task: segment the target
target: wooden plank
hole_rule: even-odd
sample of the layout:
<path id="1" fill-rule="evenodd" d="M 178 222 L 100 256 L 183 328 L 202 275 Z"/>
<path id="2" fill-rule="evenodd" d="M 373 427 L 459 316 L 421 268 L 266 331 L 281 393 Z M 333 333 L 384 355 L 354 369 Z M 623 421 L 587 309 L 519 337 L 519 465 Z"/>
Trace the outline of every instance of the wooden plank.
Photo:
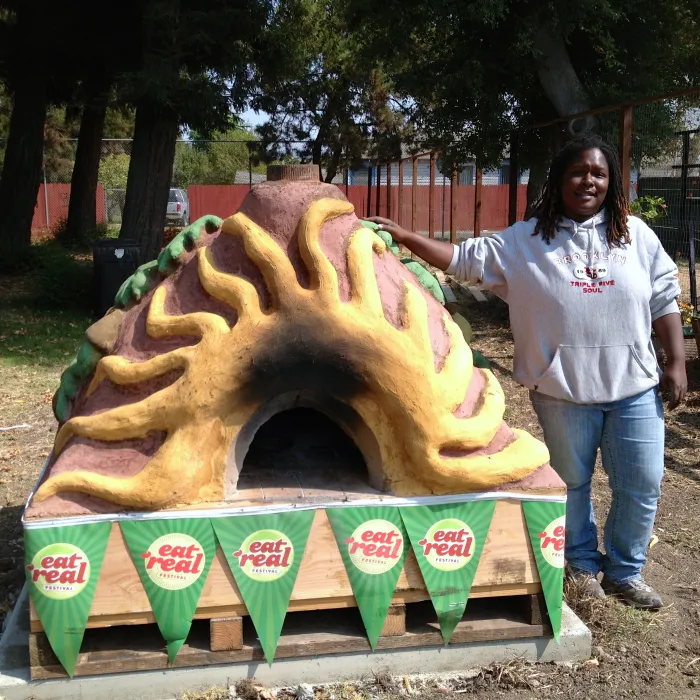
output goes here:
<path id="1" fill-rule="evenodd" d="M 392 178 L 391 169 L 391 163 L 387 163 L 386 168 L 386 216 L 388 219 L 392 219 L 392 211 L 391 182 Z"/>
<path id="2" fill-rule="evenodd" d="M 482 197 L 483 170 L 478 166 L 476 169 L 475 186 L 474 218 L 474 237 L 479 237 L 481 233 L 481 219 Z"/>
<path id="3" fill-rule="evenodd" d="M 537 625 L 547 624 L 549 621 L 546 604 L 544 597 L 541 593 L 527 596 L 522 596 L 523 614 L 525 620 L 528 624 Z"/>
<path id="4" fill-rule="evenodd" d="M 458 173 L 454 168 L 451 175 L 450 198 L 450 240 L 452 244 L 457 244 L 456 225 L 456 216 L 457 214 L 456 209 L 457 197 Z"/>
<path id="5" fill-rule="evenodd" d="M 406 604 L 395 604 L 390 606 L 380 636 L 385 637 L 403 636 L 406 632 Z"/>
<path id="6" fill-rule="evenodd" d="M 472 587 L 468 600 L 530 595 L 541 592 L 541 586 L 538 582 L 526 584 L 512 584 Z M 103 615 L 99 617 L 89 617 L 87 627 L 91 629 L 97 629 L 136 625 L 147 625 L 157 622 L 151 611 L 129 614 Z M 290 602 L 288 612 L 300 612 L 357 608 L 354 596 L 345 597 L 312 599 L 298 602 Z M 208 620 L 215 617 L 248 616 L 248 611 L 244 604 L 217 606 L 205 608 L 198 607 L 194 620 Z M 426 590 L 408 590 L 393 595 L 392 604 L 405 604 L 426 601 L 431 598 Z M 32 632 L 40 632 L 44 629 L 30 601 L 31 614 L 35 618 L 31 620 L 30 627 Z"/>
<path id="7" fill-rule="evenodd" d="M 372 201 L 372 183 L 373 169 L 371 164 L 368 169 L 368 180 L 367 203 L 367 217 L 372 216 L 372 207 L 371 209 Z"/>
<path id="8" fill-rule="evenodd" d="M 451 287 L 446 283 L 441 283 L 440 286 L 442 290 L 445 297 L 446 306 L 450 304 L 456 304 L 457 300 Z"/>
<path id="9" fill-rule="evenodd" d="M 229 651 L 241 649 L 243 645 L 243 621 L 242 617 L 227 617 L 223 618 L 212 618 L 210 621 L 210 647 L 211 651 Z"/>
<path id="10" fill-rule="evenodd" d="M 37 633 L 30 633 L 29 638 L 29 656 L 30 668 L 41 667 L 54 663 L 56 659 L 47 637 L 42 631 Z"/>
<path id="11" fill-rule="evenodd" d="M 519 136 L 517 131 L 513 131 L 511 135 L 509 165 L 509 194 L 508 217 L 508 225 L 511 226 L 517 222 L 517 206 L 519 175 Z"/>
<path id="12" fill-rule="evenodd" d="M 411 231 L 416 231 L 417 201 L 418 173 L 418 161 L 417 157 L 413 157 L 412 162 L 412 174 L 411 197 L 412 200 L 411 205 Z"/>
<path id="13" fill-rule="evenodd" d="M 629 197 L 631 177 L 631 153 L 632 137 L 633 107 L 628 105 L 624 107 L 620 110 L 619 123 L 619 130 L 620 158 L 622 182 L 623 190 L 625 197 Z"/>
<path id="14" fill-rule="evenodd" d="M 619 109 L 621 107 L 630 107 L 668 100 L 692 94 L 697 94 L 698 88 L 695 87 L 671 92 L 638 99 L 595 108 L 584 112 L 573 115 L 569 115 L 520 127 L 522 131 L 538 129 L 554 125 L 562 124 L 573 120 L 604 113 Z"/>
<path id="15" fill-rule="evenodd" d="M 435 153 L 430 153 L 430 166 L 429 173 L 430 171 L 429 194 L 429 215 L 428 232 L 429 238 L 434 238 L 434 221 L 435 199 Z"/>
<path id="16" fill-rule="evenodd" d="M 466 287 L 466 288 L 478 302 L 486 302 L 487 298 L 479 288 L 475 286 Z"/>
<path id="17" fill-rule="evenodd" d="M 444 271 L 438 270 L 435 274 L 445 297 L 445 306 L 450 313 L 454 313 L 458 311 L 457 303 L 457 299 L 452 288 L 448 283 Z"/>
<path id="18" fill-rule="evenodd" d="M 451 277 L 453 283 L 460 287 L 460 289 L 472 295 L 476 300 L 480 302 L 485 302 L 489 299 L 486 297 L 478 286 L 469 286 L 462 282 Z M 548 490 L 548 493 L 555 493 L 551 490 Z M 562 491 L 562 495 L 566 492 Z"/>
<path id="19" fill-rule="evenodd" d="M 399 226 L 402 226 L 403 218 L 403 185 L 404 187 L 403 178 L 403 171 L 404 161 L 400 158 L 398 166 L 398 188 L 397 221 L 396 221 Z"/>
<path id="20" fill-rule="evenodd" d="M 376 171 L 377 176 L 376 179 L 376 204 L 375 215 L 380 217 L 381 213 L 381 165 L 377 162 Z"/>
<path id="21" fill-rule="evenodd" d="M 470 598 L 535 593 L 540 590 L 539 579 L 529 540 L 520 502 L 512 500 L 497 501 L 492 523 L 476 573 Z M 309 539 L 315 546 L 306 548 L 292 594 L 289 609 L 293 611 L 355 606 L 352 590 L 325 511 L 316 510 Z M 118 524 L 114 522 L 107 547 L 105 559 L 88 620 L 88 628 L 119 624 L 143 624 L 153 620 L 150 605 Z M 204 618 L 246 615 L 247 611 L 223 554 L 219 548 L 202 591 L 195 618 Z M 399 603 L 429 599 L 414 553 L 410 549 L 396 587 L 394 602 Z M 32 631 L 42 630 L 35 609 L 31 606 Z"/>
<path id="22" fill-rule="evenodd" d="M 321 616 L 312 612 L 288 615 L 276 651 L 275 660 L 371 651 L 361 619 L 357 611 L 349 610 Z M 168 664 L 165 646 L 156 626 L 148 625 L 136 637 L 127 630 L 88 630 L 75 669 L 75 677 L 112 673 L 166 669 Z M 489 641 L 500 641 L 551 636 L 551 628 L 546 625 L 530 625 L 524 621 L 517 605 L 508 599 L 470 604 L 464 617 L 454 631 L 450 645 Z M 195 622 L 187 641 L 175 659 L 174 666 L 179 668 L 221 664 L 264 662 L 264 656 L 251 623 L 244 624 L 244 643 L 242 649 L 216 652 L 210 650 L 207 627 Z M 420 647 L 440 647 L 444 644 L 431 602 L 420 603 L 408 610 L 405 635 L 380 637 L 376 650 L 405 649 Z M 38 680 L 65 677 L 65 673 L 48 645 L 38 644 L 34 644 L 39 650 L 31 667 L 31 679 Z"/>

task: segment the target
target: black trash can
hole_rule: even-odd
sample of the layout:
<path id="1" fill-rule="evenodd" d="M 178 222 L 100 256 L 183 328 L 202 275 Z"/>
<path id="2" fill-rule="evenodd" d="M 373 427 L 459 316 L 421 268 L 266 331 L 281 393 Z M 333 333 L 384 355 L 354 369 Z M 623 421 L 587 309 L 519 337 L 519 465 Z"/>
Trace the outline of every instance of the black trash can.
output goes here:
<path id="1" fill-rule="evenodd" d="M 101 239 L 93 247 L 93 314 L 96 319 L 101 318 L 114 304 L 115 297 L 122 283 L 133 274 L 140 264 L 140 248 L 134 240 L 126 239 Z"/>

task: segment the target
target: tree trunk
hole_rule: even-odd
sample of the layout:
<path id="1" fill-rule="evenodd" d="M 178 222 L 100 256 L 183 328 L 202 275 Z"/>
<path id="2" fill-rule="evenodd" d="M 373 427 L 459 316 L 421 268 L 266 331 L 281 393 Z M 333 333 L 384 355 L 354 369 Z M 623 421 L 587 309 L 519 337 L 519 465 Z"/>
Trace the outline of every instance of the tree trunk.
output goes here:
<path id="1" fill-rule="evenodd" d="M 564 37 L 559 33 L 545 27 L 539 30 L 535 37 L 534 45 L 538 53 L 536 57 L 536 67 L 540 85 L 559 116 L 564 117 L 584 112 L 592 108 L 591 100 L 573 66 Z M 531 214 L 533 206 L 539 198 L 546 181 L 551 153 L 556 150 L 552 139 L 546 139 L 549 145 L 548 152 L 528 163 L 530 174 L 527 191 L 527 214 Z M 567 125 L 568 134 L 572 137 L 595 131 L 598 123 L 595 116 L 571 121 Z"/>
<path id="2" fill-rule="evenodd" d="M 333 149 L 326 173 L 325 182 L 331 184 L 338 171 L 338 168 L 342 154 L 342 147 L 340 144 L 336 144 Z"/>
<path id="3" fill-rule="evenodd" d="M 111 82 L 108 78 L 103 78 L 86 86 L 85 104 L 82 117 L 76 153 L 76 158 L 72 174 L 68 217 L 66 229 L 66 239 L 68 243 L 76 243 L 86 240 L 87 235 L 96 230 L 96 194 L 97 190 L 102 138 Z"/>
<path id="4" fill-rule="evenodd" d="M 572 64 L 564 38 L 560 33 L 555 33 L 548 28 L 542 28 L 536 33 L 534 45 L 538 52 L 536 63 L 538 78 L 545 94 L 552 104 L 560 117 L 581 113 L 591 109 L 591 101 Z"/>
<path id="5" fill-rule="evenodd" d="M 534 213 L 534 209 L 542 193 L 543 188 L 546 183 L 549 169 L 549 162 L 552 157 L 548 154 L 546 158 L 538 159 L 538 162 L 534 162 L 530 165 L 529 176 L 526 193 L 526 205 L 525 220 L 529 219 Z"/>
<path id="6" fill-rule="evenodd" d="M 42 176 L 44 127 L 46 116 L 46 77 L 38 65 L 30 74 L 25 71 L 22 80 L 17 81 L 6 149 L 0 182 L 0 266 L 10 268 L 22 264 L 28 253 L 31 242 L 31 226 Z"/>
<path id="7" fill-rule="evenodd" d="M 316 138 L 313 143 L 311 153 L 312 160 L 312 164 L 321 166 L 322 147 L 323 145 L 320 130 Z"/>
<path id="8" fill-rule="evenodd" d="M 162 246 L 169 190 L 171 183 L 179 121 L 177 113 L 169 107 L 143 100 L 137 106 L 135 121 L 134 138 L 127 182 L 127 189 L 120 238 L 134 239 L 140 245 L 142 263 L 157 257 Z"/>
<path id="9" fill-rule="evenodd" d="M 329 105 L 327 106 L 325 111 L 321 118 L 319 125 L 317 134 L 312 146 L 312 163 L 318 165 L 321 169 L 322 161 L 322 156 L 323 146 L 326 141 L 332 118 Z"/>

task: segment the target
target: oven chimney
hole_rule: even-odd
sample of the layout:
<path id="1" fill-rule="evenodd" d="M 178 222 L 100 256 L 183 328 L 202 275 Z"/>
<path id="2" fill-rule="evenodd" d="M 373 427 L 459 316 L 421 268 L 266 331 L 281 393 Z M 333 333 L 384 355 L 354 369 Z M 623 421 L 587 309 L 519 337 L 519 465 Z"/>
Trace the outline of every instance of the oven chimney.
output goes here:
<path id="1" fill-rule="evenodd" d="M 267 181 L 300 181 L 321 182 L 320 171 L 320 166 L 315 164 L 288 164 L 286 165 L 268 165 L 267 170 Z"/>

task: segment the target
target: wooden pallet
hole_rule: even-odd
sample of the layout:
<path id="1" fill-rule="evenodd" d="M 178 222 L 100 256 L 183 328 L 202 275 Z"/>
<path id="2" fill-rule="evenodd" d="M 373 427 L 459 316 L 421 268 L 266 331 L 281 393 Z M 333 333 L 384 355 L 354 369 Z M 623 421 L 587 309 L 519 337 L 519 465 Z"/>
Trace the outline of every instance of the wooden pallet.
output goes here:
<path id="1" fill-rule="evenodd" d="M 322 614 L 312 611 L 288 612 L 275 656 L 275 660 L 352 653 L 367 653 L 371 651 L 359 612 L 356 608 L 329 611 Z M 127 627 L 87 630 L 75 669 L 75 677 L 163 669 L 168 667 L 165 645 L 156 625 L 143 625 L 137 636 Z M 456 626 L 450 645 L 474 642 L 499 641 L 552 636 L 541 596 L 517 596 L 508 598 L 471 600 L 462 621 Z M 225 620 L 195 621 L 187 641 L 175 658 L 174 668 L 264 662 L 264 656 L 249 617 Z M 444 646 L 431 602 L 392 606 L 377 646 L 377 651 Z M 65 677 L 65 672 L 53 653 L 44 634 L 33 632 L 30 636 L 30 664 L 32 681 Z M 241 675 L 246 676 L 248 666 L 242 666 Z M 235 680 L 235 668 L 230 677 Z"/>
<path id="2" fill-rule="evenodd" d="M 504 499 L 497 502 L 491 526 L 470 592 L 470 599 L 535 594 L 542 591 L 520 501 Z M 356 607 L 356 602 L 326 512 L 317 509 L 309 538 L 315 545 L 305 550 L 288 609 L 290 613 L 301 611 Z M 149 601 L 127 547 L 118 523 L 113 523 L 104 561 L 87 623 L 88 628 L 110 627 L 117 625 L 145 625 L 155 622 Z M 241 617 L 247 615 L 247 610 L 222 552 L 219 548 L 203 588 L 194 619 L 203 619 Z M 410 548 L 397 584 L 393 604 L 401 604 L 430 600 L 414 554 Z M 35 608 L 30 605 L 30 628 L 33 633 L 44 630 Z"/>

